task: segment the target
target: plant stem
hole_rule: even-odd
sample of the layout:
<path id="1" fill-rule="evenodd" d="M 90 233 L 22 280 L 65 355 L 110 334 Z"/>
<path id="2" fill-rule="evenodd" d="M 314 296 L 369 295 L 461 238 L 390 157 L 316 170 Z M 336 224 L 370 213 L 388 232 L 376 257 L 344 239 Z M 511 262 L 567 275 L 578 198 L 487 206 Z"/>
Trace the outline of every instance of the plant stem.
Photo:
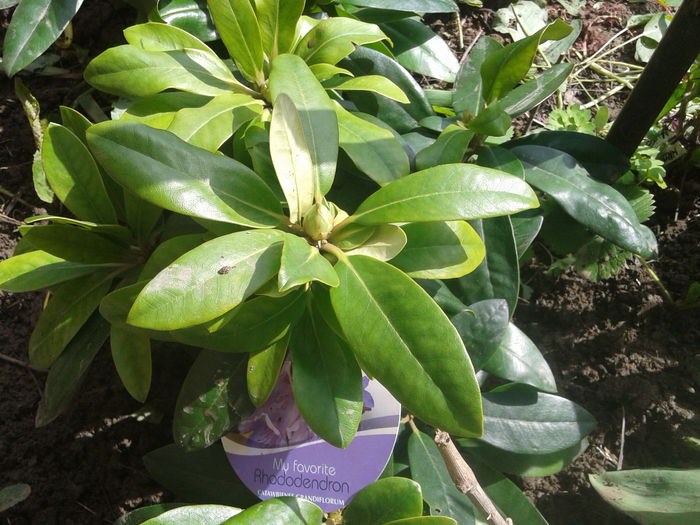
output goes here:
<path id="1" fill-rule="evenodd" d="M 496 525 L 513 525 L 511 518 L 504 518 L 479 483 L 472 470 L 458 451 L 449 434 L 436 428 L 435 442 L 444 460 L 451 477 L 457 488 L 468 497 L 477 508 L 486 516 L 486 520 Z"/>
<path id="2" fill-rule="evenodd" d="M 674 305 L 675 303 L 669 291 L 655 272 L 644 258 L 636 254 L 637 259 L 639 260 L 650 276 L 660 289 L 665 300 L 669 304 Z"/>
<path id="3" fill-rule="evenodd" d="M 589 66 L 590 69 L 610 78 L 622 84 L 630 89 L 633 89 L 633 85 L 627 80 L 595 63 L 591 63 Z"/>
<path id="4" fill-rule="evenodd" d="M 0 359 L 18 366 L 32 370 L 41 371 L 28 363 L 4 354 L 0 353 Z"/>

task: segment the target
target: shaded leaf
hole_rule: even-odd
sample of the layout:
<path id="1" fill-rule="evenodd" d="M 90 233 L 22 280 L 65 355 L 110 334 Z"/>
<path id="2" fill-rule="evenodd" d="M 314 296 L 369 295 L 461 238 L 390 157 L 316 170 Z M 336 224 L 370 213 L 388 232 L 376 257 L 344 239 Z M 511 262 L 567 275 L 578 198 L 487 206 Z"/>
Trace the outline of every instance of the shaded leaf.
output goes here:
<path id="1" fill-rule="evenodd" d="M 23 253 L 7 259 L 0 261 L 0 289 L 15 293 L 44 289 L 55 285 L 99 270 L 103 266 L 71 262 L 42 251 L 37 250 Z"/>
<path id="2" fill-rule="evenodd" d="M 168 24 L 182 29 L 195 36 L 203 41 L 208 42 L 219 38 L 209 12 L 206 0 L 159 0 L 157 9 L 161 19 Z"/>
<path id="3" fill-rule="evenodd" d="M 487 299 L 469 305 L 469 306 L 449 319 L 457 330 L 469 354 L 475 369 L 480 371 L 498 349 L 509 325 L 509 314 L 507 302 L 502 299 Z"/>
<path id="4" fill-rule="evenodd" d="M 24 227 L 23 237 L 33 246 L 57 257 L 79 263 L 90 264 L 112 264 L 134 262 L 136 258 L 136 253 L 123 244 L 112 240 L 103 235 L 77 226 L 66 224 L 50 224 L 38 226 L 28 226 Z"/>
<path id="5" fill-rule="evenodd" d="M 195 505 L 189 506 L 179 507 L 165 512 L 156 517 L 149 519 L 142 524 L 145 525 L 181 525 L 187 523 L 199 525 L 219 525 L 225 520 L 242 512 L 242 510 L 237 508 L 217 505 Z"/>
<path id="6" fill-rule="evenodd" d="M 499 42 L 487 35 L 478 39 L 459 70 L 455 84 L 454 102 L 453 109 L 459 114 L 465 113 L 467 117 L 476 115 L 483 109 L 486 95 L 484 91 L 484 81 L 481 74 L 481 68 L 487 58 L 504 48 Z"/>
<path id="7" fill-rule="evenodd" d="M 301 0 L 255 0 L 256 14 L 260 24 L 263 44 L 265 50 L 270 58 L 290 51 L 295 39 L 297 23 L 303 11 L 305 2 Z"/>
<path id="8" fill-rule="evenodd" d="M 112 357 L 119 376 L 125 388 L 133 398 L 142 403 L 146 401 L 151 383 L 152 367 L 150 339 L 147 335 L 124 329 L 117 326 L 111 326 L 110 342 Z"/>
<path id="9" fill-rule="evenodd" d="M 256 407 L 262 405 L 268 398 L 277 382 L 282 365 L 286 356 L 289 341 L 288 337 L 284 337 L 266 349 L 257 352 L 250 355 L 246 370 L 248 393 L 252 402 Z"/>
<path id="10" fill-rule="evenodd" d="M 470 142 L 474 136 L 474 132 L 455 125 L 451 125 L 445 128 L 433 144 L 423 149 L 416 154 L 415 162 L 417 170 L 423 170 L 445 164 L 462 162 L 466 154 Z"/>
<path id="11" fill-rule="evenodd" d="M 31 488 L 28 484 L 21 483 L 10 485 L 0 489 L 0 512 L 3 512 L 27 499 L 31 493 Z"/>
<path id="12" fill-rule="evenodd" d="M 343 512 L 343 522 L 347 525 L 382 525 L 389 521 L 405 518 L 420 516 L 423 510 L 423 501 L 421 487 L 417 482 L 406 478 L 394 477 L 388 477 L 375 482 L 367 486 L 357 493 Z"/>
<path id="13" fill-rule="evenodd" d="M 285 237 L 278 279 L 279 292 L 285 292 L 297 286 L 313 281 L 320 281 L 332 287 L 338 286 L 338 277 L 330 262 L 320 254 L 318 248 L 312 246 L 303 238 L 288 233 Z"/>
<path id="14" fill-rule="evenodd" d="M 124 35 L 127 42 L 146 51 L 172 51 L 190 49 L 197 49 L 215 56 L 214 52 L 200 40 L 195 36 L 184 30 L 174 26 L 163 23 L 148 22 L 148 23 L 131 26 L 124 30 Z"/>
<path id="15" fill-rule="evenodd" d="M 533 79 L 517 87 L 504 96 L 499 102 L 504 111 L 511 117 L 515 117 L 530 110 L 542 102 L 559 88 L 567 79 L 573 69 L 574 65 L 569 63 L 564 63 L 555 65 Z"/>
<path id="16" fill-rule="evenodd" d="M 407 241 L 406 235 L 402 229 L 397 226 L 390 224 L 383 224 L 376 227 L 370 237 L 360 246 L 346 251 L 346 255 L 365 255 L 381 261 L 391 260 L 402 251 Z"/>
<path id="17" fill-rule="evenodd" d="M 456 12 L 457 8 L 453 0 L 344 0 L 344 4 L 376 8 L 422 13 L 439 13 Z"/>

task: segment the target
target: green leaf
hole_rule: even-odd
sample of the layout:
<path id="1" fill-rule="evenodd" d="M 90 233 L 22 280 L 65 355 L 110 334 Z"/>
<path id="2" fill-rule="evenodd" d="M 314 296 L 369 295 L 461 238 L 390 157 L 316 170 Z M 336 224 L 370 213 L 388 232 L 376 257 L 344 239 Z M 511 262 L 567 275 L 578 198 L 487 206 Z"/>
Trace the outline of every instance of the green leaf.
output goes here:
<path id="1" fill-rule="evenodd" d="M 126 263 L 135 261 L 136 254 L 126 246 L 111 240 L 102 235 L 83 228 L 65 224 L 50 224 L 39 226 L 27 226 L 23 237 L 36 248 L 58 257 L 78 263 L 91 264 Z"/>
<path id="2" fill-rule="evenodd" d="M 126 246 L 134 240 L 128 228 L 117 224 L 98 224 L 93 222 L 52 215 L 38 215 L 29 217 L 23 221 L 27 224 L 31 224 L 42 221 L 50 221 L 55 224 L 76 226 L 83 230 L 103 236 Z M 30 228 L 24 229 L 25 234 Z"/>
<path id="3" fill-rule="evenodd" d="M 410 174 L 410 166 L 408 157 L 402 145 L 390 131 L 359 117 L 336 104 L 335 108 L 338 121 L 340 146 L 360 170 L 381 186 Z"/>
<path id="4" fill-rule="evenodd" d="M 294 54 L 300 57 L 309 65 L 324 63 L 334 65 L 354 51 L 356 45 L 362 45 L 380 41 L 387 38 L 378 26 L 350 18 L 342 17 L 323 19 L 296 44 Z"/>
<path id="5" fill-rule="evenodd" d="M 288 233 L 285 237 L 278 279 L 279 292 L 284 292 L 292 289 L 297 286 L 313 281 L 323 282 L 329 286 L 334 287 L 338 285 L 338 277 L 330 262 L 320 254 L 318 249 L 310 244 L 303 238 Z"/>
<path id="6" fill-rule="evenodd" d="M 221 60 L 207 52 L 196 49 L 189 49 L 169 52 L 147 51 L 133 45 L 124 45 L 110 48 L 99 55 L 89 63 L 84 73 L 86 81 L 94 87 L 105 92 L 125 97 L 141 97 L 155 94 L 168 89 L 176 89 L 202 95 L 216 96 L 238 90 L 242 87 L 236 80 Z"/>
<path id="7" fill-rule="evenodd" d="M 10 485 L 0 489 L 0 512 L 3 512 L 27 499 L 31 493 L 31 488 L 28 484 L 21 483 Z"/>
<path id="8" fill-rule="evenodd" d="M 475 369 L 480 371 L 498 349 L 509 324 L 509 314 L 507 302 L 502 299 L 487 299 L 469 305 L 468 309 L 462 310 L 449 319 L 457 330 L 469 354 Z"/>
<path id="9" fill-rule="evenodd" d="M 82 5 L 82 0 L 23 0 L 14 11 L 10 25 L 7 29 L 3 45 L 3 66 L 7 75 L 11 77 L 38 58 L 61 34 Z"/>
<path id="10" fill-rule="evenodd" d="M 208 6 L 217 29 L 231 57 L 235 62 L 242 75 L 250 81 L 254 81 L 260 84 L 264 81 L 263 68 L 264 61 L 263 42 L 259 24 L 252 5 L 250 1 L 230 0 L 208 0 Z"/>
<path id="11" fill-rule="evenodd" d="M 324 89 L 304 62 L 298 57 L 286 54 L 278 56 L 273 62 L 269 83 L 269 89 L 274 102 L 282 92 L 292 100 L 299 114 L 308 148 L 311 155 L 314 175 L 320 182 L 321 194 L 327 193 L 333 182 L 336 167 L 338 143 L 338 126 L 333 103 L 328 97 Z"/>
<path id="12" fill-rule="evenodd" d="M 326 64 L 316 64 L 308 66 L 318 80 L 322 82 L 328 80 L 337 75 L 353 76 L 351 72 L 347 70 L 334 65 Z"/>
<path id="13" fill-rule="evenodd" d="M 507 133 L 511 126 L 511 119 L 508 114 L 504 111 L 500 101 L 491 104 L 479 112 L 477 116 L 468 122 L 468 127 L 475 132 L 480 134 L 497 137 L 501 137 Z"/>
<path id="14" fill-rule="evenodd" d="M 163 23 L 148 22 L 148 23 L 136 25 L 129 27 L 124 30 L 124 35 L 127 42 L 132 45 L 146 51 L 172 51 L 190 49 L 197 49 L 215 56 L 215 53 L 206 45 L 201 40 L 182 29 Z"/>
<path id="15" fill-rule="evenodd" d="M 438 13 L 457 12 L 458 9 L 453 0 L 343 0 L 344 4 L 359 6 L 411 12 L 420 13 Z"/>
<path id="16" fill-rule="evenodd" d="M 504 96 L 499 102 L 504 111 L 511 117 L 515 117 L 535 107 L 542 102 L 559 88 L 567 79 L 573 69 L 574 65 L 569 63 L 562 63 L 553 66 L 535 78 L 517 87 Z"/>
<path id="17" fill-rule="evenodd" d="M 522 259 L 528 249 L 532 244 L 539 233 L 544 221 L 544 215 L 534 215 L 530 217 L 526 216 L 515 216 L 510 218 L 515 236 L 518 258 Z"/>
<path id="18" fill-rule="evenodd" d="M 304 499 L 284 497 L 267 500 L 257 504 L 238 515 L 222 523 L 221 525 L 281 524 L 288 525 L 321 525 L 323 518 L 323 512 L 318 506 Z"/>
<path id="19" fill-rule="evenodd" d="M 385 385 L 406 409 L 424 421 L 457 435 L 481 435 L 481 410 L 478 385 L 470 362 L 458 334 L 445 315 L 426 293 L 404 273 L 390 265 L 366 256 L 360 255 L 341 259 L 336 266 L 341 285 L 330 290 L 332 306 L 342 329 L 362 369 Z"/>
<path id="20" fill-rule="evenodd" d="M 183 92 L 176 91 L 172 92 L 159 93 L 143 97 L 139 99 L 128 107 L 119 120 L 124 121 L 134 121 L 142 123 L 158 129 L 168 129 L 173 120 L 179 111 L 186 108 L 200 108 L 213 99 L 211 97 Z"/>
<path id="21" fill-rule="evenodd" d="M 206 350 L 202 350 L 190 369 L 183 383 L 177 401 L 173 421 L 173 435 L 176 444 L 187 450 L 194 450 L 208 447 L 239 423 L 241 418 L 249 415 L 252 411 L 245 387 L 245 369 L 248 357 L 244 354 L 227 354 Z"/>
<path id="22" fill-rule="evenodd" d="M 385 523 L 384 525 L 458 525 L 456 521 L 450 517 L 434 516 L 430 516 L 428 517 L 416 517 L 397 520 Z"/>
<path id="23" fill-rule="evenodd" d="M 278 225 L 281 211 L 278 200 L 261 179 L 245 166 L 227 157 L 208 152 L 184 142 L 170 132 L 154 129 L 139 123 L 113 121 L 99 124 L 90 128 L 87 135 L 90 148 L 108 174 L 118 182 L 148 202 L 175 212 L 202 218 L 254 227 L 269 227 Z"/>
<path id="24" fill-rule="evenodd" d="M 455 86 L 454 103 L 453 107 L 456 113 L 461 114 L 465 113 L 467 117 L 478 115 L 484 106 L 486 94 L 484 90 L 485 79 L 482 79 L 481 68 L 486 59 L 503 48 L 499 42 L 487 35 L 478 39 L 462 65 L 456 79 Z"/>
<path id="25" fill-rule="evenodd" d="M 260 115 L 263 109 L 262 103 L 247 95 L 231 93 L 215 97 L 208 103 L 198 108 L 183 108 L 176 113 L 167 130 L 173 133 L 183 140 L 195 146 L 211 151 L 215 151 L 243 125 Z"/>
<path id="26" fill-rule="evenodd" d="M 500 170 L 523 179 L 525 178 L 524 172 L 524 168 L 518 157 L 505 148 L 498 146 L 488 146 L 479 149 L 477 163 L 481 166 Z"/>
<path id="27" fill-rule="evenodd" d="M 486 248 L 486 256 L 478 267 L 470 273 L 453 281 L 449 281 L 447 285 L 466 305 L 487 299 L 506 299 L 512 317 L 517 305 L 520 286 L 520 277 L 518 255 L 512 225 L 509 217 L 496 217 L 485 220 L 471 221 L 471 225 L 483 240 Z"/>
<path id="28" fill-rule="evenodd" d="M 341 65 L 349 70 L 357 77 L 368 75 L 382 76 L 390 80 L 400 88 L 409 100 L 410 104 L 401 104 L 380 95 L 368 92 L 348 92 L 347 96 L 357 107 L 361 111 L 375 116 L 393 128 L 400 133 L 405 133 L 417 127 L 420 120 L 426 117 L 434 115 L 432 108 L 420 86 L 406 70 L 394 60 L 375 50 L 359 46 Z"/>
<path id="29" fill-rule="evenodd" d="M 32 179 L 35 191 L 38 197 L 43 201 L 47 203 L 52 203 L 54 198 L 54 193 L 47 180 L 45 171 L 44 171 L 42 159 L 40 150 L 36 150 L 33 156 L 32 165 Z"/>
<path id="30" fill-rule="evenodd" d="M 277 273 L 279 268 L 283 237 L 284 233 L 274 230 L 254 230 L 235 233 L 216 238 L 201 245 L 182 256 L 151 280 L 139 295 L 129 314 L 128 321 L 131 325 L 158 330 L 171 330 L 191 326 L 209 321 L 227 312 L 239 304 Z"/>
<path id="31" fill-rule="evenodd" d="M 352 441 L 358 428 L 363 409 L 362 373 L 351 351 L 326 323 L 321 316 L 310 307 L 293 330 L 290 342 L 293 371 L 292 384 L 294 399 L 304 419 L 315 433 L 333 446 L 344 448 Z"/>
<path id="32" fill-rule="evenodd" d="M 398 62 L 404 67 L 413 72 L 435 78 L 452 84 L 460 67 L 459 62 L 445 41 L 420 20 L 411 18 L 390 22 L 380 26 L 394 44 L 392 50 Z"/>
<path id="33" fill-rule="evenodd" d="M 375 192 L 360 205 L 351 219 L 358 223 L 367 225 L 398 222 L 425 222 L 447 220 L 473 219 L 513 213 L 538 206 L 537 198 L 531 188 L 521 180 L 499 171 L 465 164 L 451 164 L 428 169 L 414 173 L 391 183 Z"/>
<path id="34" fill-rule="evenodd" d="M 143 459 L 146 468 L 153 479 L 177 495 L 181 500 L 196 503 L 212 503 L 245 507 L 253 505 L 259 501 L 238 479 L 233 472 L 220 441 L 205 449 L 188 453 L 174 443 L 147 453 Z"/>
<path id="35" fill-rule="evenodd" d="M 89 367 L 109 335 L 109 324 L 98 314 L 94 314 L 80 329 L 53 364 L 47 376 L 43 394 L 37 410 L 35 423 L 37 427 L 44 426 L 51 422 L 64 412 L 71 404 L 72 399 L 82 383 Z"/>
<path id="36" fill-rule="evenodd" d="M 146 507 L 142 507 L 123 515 L 113 523 L 115 525 L 142 525 L 147 520 L 159 516 L 169 510 L 183 506 L 182 504 L 172 503 L 164 504 L 151 505 Z"/>
<path id="37" fill-rule="evenodd" d="M 119 376 L 126 389 L 133 398 L 142 403 L 146 400 L 151 385 L 152 367 L 150 338 L 144 334 L 121 328 L 117 326 L 112 326 L 110 336 L 110 342 L 112 357 Z"/>
<path id="38" fill-rule="evenodd" d="M 168 266 L 181 256 L 197 247 L 209 239 L 209 235 L 197 233 L 178 236 L 166 240 L 160 243 L 153 251 L 143 267 L 139 276 L 139 280 L 149 280 L 156 276 L 159 272 Z"/>
<path id="39" fill-rule="evenodd" d="M 448 316 L 453 316 L 465 310 L 469 308 L 453 294 L 442 280 L 430 280 L 416 279 L 416 281 L 430 296 Z"/>
<path id="40" fill-rule="evenodd" d="M 295 40 L 297 23 L 301 17 L 305 4 L 304 0 L 255 0 L 255 7 L 258 20 L 260 24 L 263 46 L 268 56 L 273 60 L 277 55 L 289 52 Z"/>
<path id="41" fill-rule="evenodd" d="M 474 229 L 467 223 L 463 221 L 413 223 L 402 226 L 403 231 L 407 234 L 408 241 L 404 249 L 392 260 L 392 264 L 414 278 L 439 279 L 460 277 L 474 270 L 481 262 L 485 255 L 485 248 L 481 239 Z"/>
<path id="42" fill-rule="evenodd" d="M 346 255 L 365 255 L 381 261 L 391 260 L 402 251 L 407 241 L 407 237 L 403 230 L 399 227 L 391 224 L 383 224 L 376 227 L 370 237 L 360 246 L 346 251 Z"/>
<path id="43" fill-rule="evenodd" d="M 596 422 L 592 415 L 581 407 L 569 400 L 555 395 L 539 392 L 531 387 L 519 384 L 511 384 L 483 395 L 484 425 L 484 434 L 480 440 L 501 449 L 518 454 L 531 454 L 542 455 L 558 452 L 575 446 L 596 427 Z"/>
<path id="44" fill-rule="evenodd" d="M 286 356 L 289 341 L 289 337 L 284 337 L 266 349 L 257 352 L 250 355 L 246 370 L 246 374 L 248 393 L 252 402 L 256 407 L 262 405 L 269 397 L 277 382 L 282 365 Z"/>
<path id="45" fill-rule="evenodd" d="M 449 516 L 459 520 L 460 525 L 471 525 L 475 523 L 475 510 L 468 497 L 457 489 L 449 473 L 439 450 L 431 437 L 421 431 L 413 431 L 410 436 L 408 442 L 408 455 L 412 478 L 421 485 L 423 498 L 430 507 L 430 515 Z"/>
<path id="46" fill-rule="evenodd" d="M 519 82 L 524 78 L 531 66 L 540 43 L 549 40 L 557 40 L 564 37 L 573 29 L 561 20 L 557 20 L 532 35 L 512 43 L 489 55 L 484 61 L 481 68 L 481 74 L 484 79 L 484 99 L 488 102 L 501 98 L 513 88 Z"/>
<path id="47" fill-rule="evenodd" d="M 644 525 L 691 525 L 698 522 L 700 518 L 697 496 L 700 492 L 700 469 L 646 469 L 604 473 L 589 476 L 592 486 L 608 503 Z"/>
<path id="48" fill-rule="evenodd" d="M 382 525 L 389 521 L 422 515 L 423 507 L 423 501 L 421 487 L 417 482 L 406 478 L 394 477 L 388 477 L 375 482 L 367 486 L 357 493 L 343 512 L 343 523 L 347 525 Z"/>
<path id="49" fill-rule="evenodd" d="M 107 293 L 113 276 L 100 272 L 66 282 L 56 287 L 46 307 L 42 312 L 29 340 L 29 358 L 32 365 L 41 369 L 48 369 L 61 354 L 69 343 L 94 312 L 103 296 Z"/>
<path id="50" fill-rule="evenodd" d="M 121 188 L 124 197 L 125 221 L 133 232 L 136 238 L 141 241 L 152 242 L 150 238 L 153 231 L 161 220 L 163 213 L 163 209 L 134 195 L 127 190 Z"/>
<path id="51" fill-rule="evenodd" d="M 203 41 L 207 42 L 215 40 L 219 38 L 213 23 L 207 4 L 206 0 L 159 0 L 157 8 L 161 19 L 166 23 L 184 30 Z"/>
<path id="52" fill-rule="evenodd" d="M 181 525 L 185 524 L 208 525 L 218 525 L 243 511 L 238 508 L 215 505 L 195 505 L 189 506 L 179 507 L 165 512 L 156 517 L 149 519 L 142 524 L 145 525 Z"/>
<path id="53" fill-rule="evenodd" d="M 87 130 L 92 124 L 86 117 L 76 110 L 66 106 L 60 106 L 59 108 L 62 124 L 76 136 L 86 145 L 86 139 L 85 134 Z"/>
<path id="54" fill-rule="evenodd" d="M 461 163 L 465 157 L 469 144 L 474 136 L 474 132 L 455 125 L 450 125 L 442 131 L 435 143 L 418 152 L 415 159 L 416 169 L 421 170 L 445 164 L 456 163 Z"/>
<path id="55" fill-rule="evenodd" d="M 56 195 L 75 216 L 84 220 L 105 224 L 117 224 L 116 213 L 107 193 L 98 168 L 89 151 L 80 138 L 67 128 L 56 124 L 50 124 L 45 133 L 41 151 L 43 167 L 48 181 Z"/>
<path id="56" fill-rule="evenodd" d="M 543 391 L 553 393 L 557 391 L 555 379 L 549 366 L 537 347 L 524 333 L 511 323 L 508 327 L 503 338 L 494 354 L 483 365 L 483 369 L 492 374 L 507 380 L 530 385 Z"/>
<path id="57" fill-rule="evenodd" d="M 517 454 L 494 447 L 476 439 L 458 440 L 460 446 L 466 450 L 469 456 L 466 461 L 471 462 L 473 458 L 487 463 L 496 470 L 524 477 L 543 477 L 559 472 L 586 450 L 588 443 L 586 439 L 569 448 L 549 454 Z"/>
<path id="58" fill-rule="evenodd" d="M 284 193 L 289 211 L 290 221 L 294 224 L 300 224 L 302 218 L 313 205 L 316 197 L 320 195 L 320 184 L 318 171 L 314 167 L 312 155 L 305 134 L 300 114 L 291 98 L 284 93 L 280 93 L 275 101 L 270 128 L 270 153 L 277 177 Z"/>
<path id="59" fill-rule="evenodd" d="M 44 289 L 55 285 L 99 270 L 102 266 L 70 262 L 40 250 L 36 250 L 20 254 L 10 258 L 0 261 L 0 289 L 15 293 Z"/>
<path id="60" fill-rule="evenodd" d="M 647 258 L 653 257 L 657 251 L 657 242 L 651 230 L 640 223 L 631 205 L 618 191 L 606 184 L 593 180 L 581 165 L 571 156 L 563 152 L 542 146 L 519 146 L 510 150 L 523 161 L 526 171 L 526 180 L 552 197 L 570 216 L 611 242 L 623 248 Z"/>
<path id="61" fill-rule="evenodd" d="M 335 77 L 337 78 L 324 83 L 325 88 L 341 91 L 370 91 L 404 104 L 410 103 L 408 98 L 399 87 L 387 78 L 375 75 L 368 75 L 360 77 L 354 78 Z"/>

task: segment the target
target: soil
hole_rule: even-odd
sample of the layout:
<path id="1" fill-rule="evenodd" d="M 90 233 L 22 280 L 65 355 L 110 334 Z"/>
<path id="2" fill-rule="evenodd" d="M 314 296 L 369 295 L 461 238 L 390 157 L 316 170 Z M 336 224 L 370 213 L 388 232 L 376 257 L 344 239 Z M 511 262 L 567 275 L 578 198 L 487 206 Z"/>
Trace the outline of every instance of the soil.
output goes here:
<path id="1" fill-rule="evenodd" d="M 605 504 L 591 488 L 586 475 L 619 468 L 684 467 L 698 464 L 700 456 L 683 445 L 683 436 L 700 436 L 697 395 L 700 336 L 696 309 L 681 310 L 665 303 L 658 288 L 642 265 L 631 263 L 613 278 L 593 283 L 571 272 L 555 277 L 543 273 L 548 259 L 544 255 L 524 269 L 523 277 L 534 293 L 517 308 L 516 323 L 539 345 L 555 373 L 560 393 L 588 409 L 599 420 L 587 451 L 563 472 L 545 478 L 518 480 L 551 525 L 634 523 Z M 0 488 L 12 483 L 29 483 L 33 494 L 23 503 L 0 515 L 0 523 L 9 525 L 42 524 L 82 525 L 113 522 L 122 512 L 151 502 L 173 500 L 146 474 L 140 457 L 171 440 L 167 414 L 171 414 L 173 398 L 154 399 L 143 408 L 126 394 L 111 364 L 108 350 L 102 350 L 70 412 L 44 428 L 34 429 L 34 417 L 46 374 L 0 359 Z M 651 224 L 659 239 L 659 258 L 651 263 L 675 299 L 684 297 L 690 284 L 700 279 L 700 172 L 670 174 L 668 190 L 657 192 L 658 210 Z M 37 199 L 32 186 L 31 161 L 35 148 L 32 135 L 10 81 L 2 77 L 0 87 L 0 260 L 10 255 L 17 240 L 16 223 L 48 206 Z M 89 57 L 121 39 L 113 21 L 128 25 L 133 19 L 128 9 L 116 9 L 108 0 L 93 0 L 85 5 L 74 22 L 76 52 L 65 52 L 57 65 L 78 73 Z M 43 300 L 42 294 L 0 294 L 0 354 L 24 363 L 27 341 Z M 586 29 L 576 48 L 591 53 L 624 25 L 627 16 L 645 6 L 623 2 L 590 3 L 583 15 Z M 72 105 L 87 87 L 75 72 L 58 77 L 22 76 L 47 116 L 55 115 L 60 104 Z M 180 379 L 187 369 L 187 358 L 156 354 L 154 391 L 166 391 L 169 382 Z M 490 9 L 463 8 L 462 17 L 466 45 L 480 32 L 490 33 Z M 436 18 L 432 24 L 454 42 L 455 22 Z M 9 11 L 0 11 L 0 28 L 7 25 Z"/>

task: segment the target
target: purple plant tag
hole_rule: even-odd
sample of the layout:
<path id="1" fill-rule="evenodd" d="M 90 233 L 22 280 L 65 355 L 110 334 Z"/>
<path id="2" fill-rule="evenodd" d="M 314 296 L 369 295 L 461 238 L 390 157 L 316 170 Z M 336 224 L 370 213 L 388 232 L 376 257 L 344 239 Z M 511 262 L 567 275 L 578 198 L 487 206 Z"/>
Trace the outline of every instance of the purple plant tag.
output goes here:
<path id="1" fill-rule="evenodd" d="M 384 469 L 392 452 L 397 437 L 401 406 L 379 382 L 363 377 L 364 395 L 363 414 L 356 437 L 345 449 L 336 448 L 316 436 L 303 419 L 294 401 L 291 388 L 290 364 L 286 361 L 276 386 L 269 399 L 239 425 L 238 432 L 229 433 L 222 440 L 227 456 L 237 475 L 251 491 L 263 500 L 283 496 L 295 496 L 309 500 L 328 512 L 344 507 L 358 491 L 376 480 Z"/>

